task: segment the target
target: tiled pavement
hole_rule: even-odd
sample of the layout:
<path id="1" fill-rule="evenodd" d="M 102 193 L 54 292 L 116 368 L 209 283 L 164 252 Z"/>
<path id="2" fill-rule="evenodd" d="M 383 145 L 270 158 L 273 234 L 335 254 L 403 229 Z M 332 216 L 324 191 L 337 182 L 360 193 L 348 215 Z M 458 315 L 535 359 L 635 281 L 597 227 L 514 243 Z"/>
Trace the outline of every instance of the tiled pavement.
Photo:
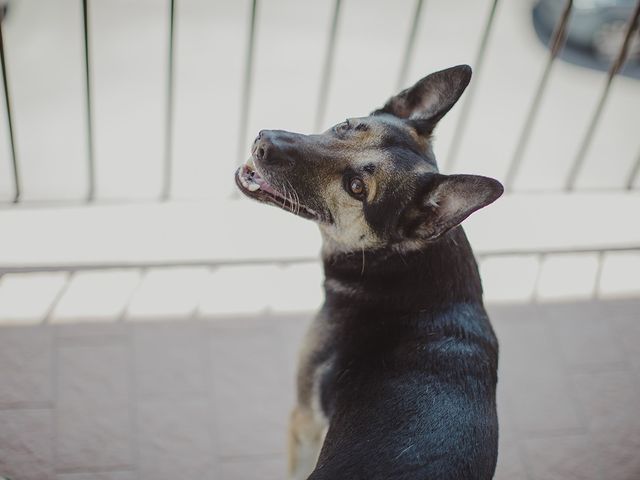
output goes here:
<path id="1" fill-rule="evenodd" d="M 168 479 L 265 480 L 285 478 L 285 436 L 288 411 L 291 405 L 295 355 L 309 315 L 264 316 L 220 319 L 132 321 L 109 323 L 79 323 L 0 327 L 0 473 L 18 480 L 156 480 Z M 501 437 L 498 479 L 577 479 L 636 480 L 640 474 L 640 299 L 490 307 L 492 318 L 501 342 L 501 368 L 499 398 Z"/>

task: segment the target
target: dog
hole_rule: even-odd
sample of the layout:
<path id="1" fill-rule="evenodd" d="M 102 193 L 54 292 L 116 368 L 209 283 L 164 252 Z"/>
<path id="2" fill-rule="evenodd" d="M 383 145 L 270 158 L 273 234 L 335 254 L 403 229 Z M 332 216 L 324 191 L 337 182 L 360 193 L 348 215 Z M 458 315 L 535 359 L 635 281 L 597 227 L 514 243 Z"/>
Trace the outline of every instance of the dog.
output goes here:
<path id="1" fill-rule="evenodd" d="M 471 80 L 471 67 L 461 65 L 430 74 L 364 118 L 350 118 L 315 136 L 276 130 L 262 130 L 253 143 L 251 157 L 234 175 L 238 188 L 250 198 L 279 207 L 317 223 L 322 236 L 325 301 L 309 329 L 301 351 L 297 379 L 297 404 L 291 415 L 289 438 L 289 473 L 291 479 L 336 480 L 492 479 L 497 462 L 498 426 L 496 400 L 498 344 L 483 304 L 481 282 L 475 258 L 460 223 L 475 211 L 494 202 L 504 191 L 496 179 L 474 175 L 446 175 L 439 173 L 432 147 L 433 129 L 458 100 Z"/>

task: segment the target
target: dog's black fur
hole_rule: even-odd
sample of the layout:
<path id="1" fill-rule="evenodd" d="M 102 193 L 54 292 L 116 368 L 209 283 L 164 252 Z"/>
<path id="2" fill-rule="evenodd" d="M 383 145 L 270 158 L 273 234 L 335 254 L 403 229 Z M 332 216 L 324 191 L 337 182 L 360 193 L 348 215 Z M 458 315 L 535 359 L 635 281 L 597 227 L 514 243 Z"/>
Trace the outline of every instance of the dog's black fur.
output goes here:
<path id="1" fill-rule="evenodd" d="M 430 75 L 391 99 L 368 117 L 347 121 L 320 135 L 303 135 L 280 131 L 262 131 L 253 146 L 253 161 L 239 169 L 236 180 L 241 190 L 250 197 L 279 206 L 319 223 L 324 239 L 325 303 L 311 327 L 301 359 L 298 378 L 298 405 L 292 418 L 292 478 L 314 480 L 452 480 L 492 478 L 497 461 L 498 427 L 495 396 L 497 378 L 498 344 L 483 305 L 481 281 L 472 250 L 459 223 L 476 210 L 489 204 L 502 194 L 502 186 L 495 180 L 474 175 L 440 175 L 431 146 L 431 134 L 437 123 L 457 101 L 471 78 L 470 67 L 459 66 Z M 317 463 L 306 471 L 301 466 L 304 447 L 321 443 L 326 423 L 328 428 Z"/>
<path id="2" fill-rule="evenodd" d="M 335 343 L 327 342 L 330 352 L 317 352 L 324 356 L 337 352 L 336 361 L 322 379 L 322 405 L 331 423 L 316 469 L 310 479 L 492 479 L 496 463 L 498 432 L 495 398 L 498 345 L 482 303 L 482 292 L 478 270 L 464 232 L 459 226 L 428 248 L 402 257 L 387 251 L 366 252 L 364 276 L 361 272 L 362 260 L 356 255 L 337 255 L 324 260 L 326 278 L 357 286 L 362 295 L 346 297 L 328 289 L 323 316 L 330 319 Z"/>

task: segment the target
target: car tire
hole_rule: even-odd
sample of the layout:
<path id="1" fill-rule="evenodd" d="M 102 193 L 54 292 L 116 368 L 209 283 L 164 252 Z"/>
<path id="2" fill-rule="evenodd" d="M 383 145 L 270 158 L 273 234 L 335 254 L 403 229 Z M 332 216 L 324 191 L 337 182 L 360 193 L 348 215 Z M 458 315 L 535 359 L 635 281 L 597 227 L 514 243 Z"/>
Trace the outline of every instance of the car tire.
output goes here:
<path id="1" fill-rule="evenodd" d="M 624 40 L 627 28 L 627 23 L 621 20 L 604 22 L 594 35 L 592 43 L 593 49 L 596 55 L 605 62 L 611 63 L 617 56 Z M 640 34 L 636 31 L 630 42 L 627 57 L 628 61 L 640 62 Z"/>

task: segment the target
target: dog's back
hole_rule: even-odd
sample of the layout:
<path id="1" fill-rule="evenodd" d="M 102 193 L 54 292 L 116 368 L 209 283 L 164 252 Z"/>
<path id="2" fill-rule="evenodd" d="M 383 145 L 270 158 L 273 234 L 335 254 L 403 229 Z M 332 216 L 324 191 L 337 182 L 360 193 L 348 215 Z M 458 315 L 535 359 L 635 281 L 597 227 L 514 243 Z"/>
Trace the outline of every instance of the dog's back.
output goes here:
<path id="1" fill-rule="evenodd" d="M 460 227 L 426 251 L 396 258 L 381 252 L 369 252 L 361 279 L 356 282 L 349 273 L 360 267 L 358 257 L 326 259 L 327 301 L 315 328 L 325 328 L 324 343 L 308 358 L 320 367 L 319 389 L 320 403 L 330 426 L 312 479 L 490 479 L 495 469 L 498 433 L 495 399 L 497 360 L 497 342 L 482 304 L 480 283 L 475 261 Z"/>

